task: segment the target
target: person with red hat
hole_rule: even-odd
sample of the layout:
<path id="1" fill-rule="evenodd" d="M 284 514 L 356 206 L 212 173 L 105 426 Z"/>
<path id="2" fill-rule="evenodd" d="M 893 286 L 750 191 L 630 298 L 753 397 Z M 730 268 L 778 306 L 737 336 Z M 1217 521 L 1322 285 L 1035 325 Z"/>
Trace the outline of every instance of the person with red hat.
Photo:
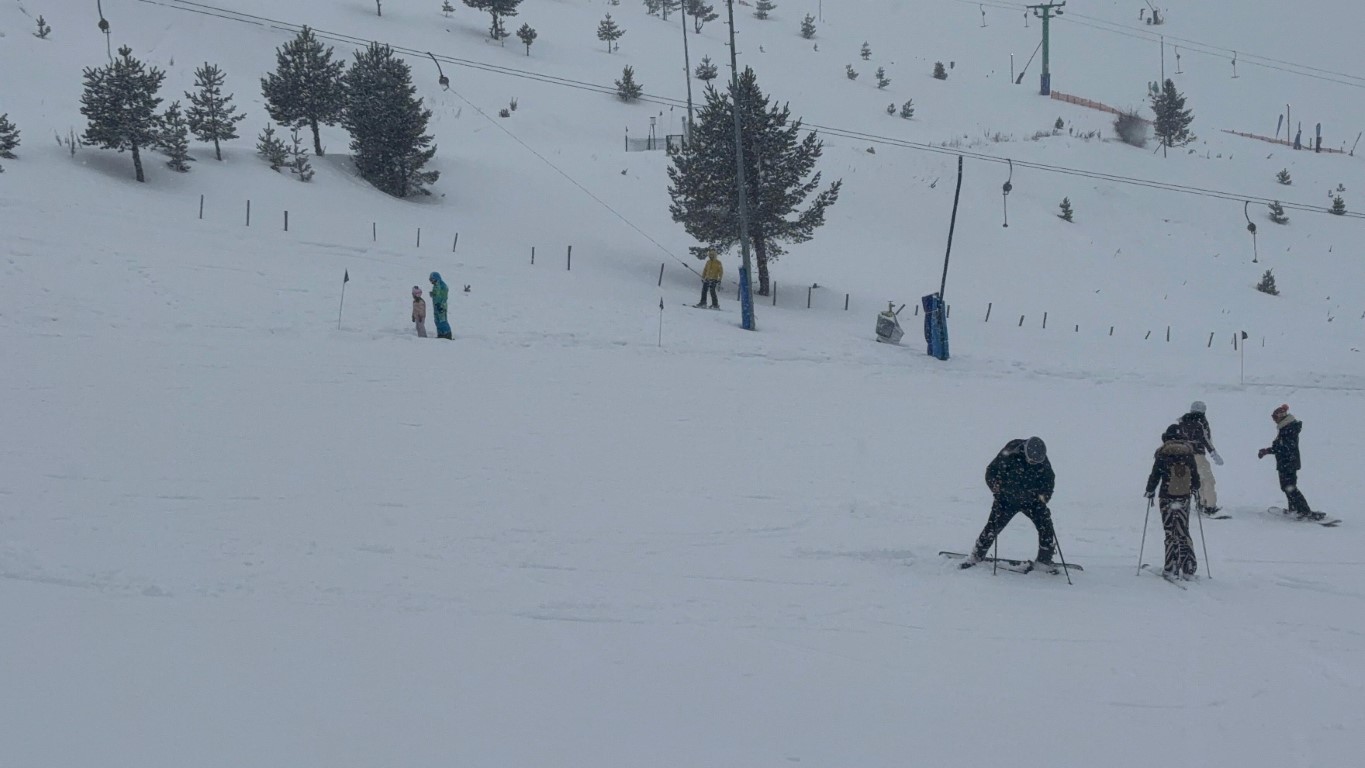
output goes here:
<path id="1" fill-rule="evenodd" d="M 1280 485 L 1287 499 L 1289 512 L 1304 520 L 1320 520 L 1326 517 L 1324 513 L 1312 511 L 1306 499 L 1297 486 L 1297 474 L 1301 467 L 1301 459 L 1299 445 L 1302 422 L 1289 413 L 1289 406 L 1283 403 L 1272 412 L 1272 420 L 1277 424 L 1278 432 L 1271 446 L 1258 451 L 1258 459 L 1271 454 L 1275 456 Z"/>

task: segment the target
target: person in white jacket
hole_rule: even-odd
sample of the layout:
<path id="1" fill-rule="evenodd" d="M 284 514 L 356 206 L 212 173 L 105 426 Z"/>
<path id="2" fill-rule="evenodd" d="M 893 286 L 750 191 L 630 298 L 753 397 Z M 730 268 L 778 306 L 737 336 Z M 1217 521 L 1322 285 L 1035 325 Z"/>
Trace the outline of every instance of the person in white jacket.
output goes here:
<path id="1" fill-rule="evenodd" d="M 1210 464 L 1210 459 L 1218 466 L 1223 466 L 1223 460 L 1214 447 L 1211 437 L 1211 428 L 1206 416 L 1207 405 L 1202 401 L 1196 401 L 1191 404 L 1190 411 L 1180 418 L 1179 425 L 1183 438 L 1194 450 L 1196 463 L 1201 480 L 1198 493 L 1198 503 L 1204 514 L 1210 516 L 1217 514 L 1219 510 L 1214 478 Z"/>

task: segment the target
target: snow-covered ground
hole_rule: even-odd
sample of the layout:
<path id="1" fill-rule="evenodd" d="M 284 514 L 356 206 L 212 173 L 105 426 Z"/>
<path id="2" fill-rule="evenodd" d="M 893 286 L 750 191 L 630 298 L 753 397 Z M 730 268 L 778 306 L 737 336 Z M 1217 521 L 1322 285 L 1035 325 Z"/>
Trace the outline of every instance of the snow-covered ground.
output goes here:
<path id="1" fill-rule="evenodd" d="M 1007 229 L 999 225 L 1006 166 L 969 158 L 948 284 L 954 357 L 947 363 L 871 341 L 875 311 L 937 289 L 951 205 L 955 157 L 830 137 L 821 170 L 846 184 L 828 226 L 773 267 L 779 303 L 758 305 L 759 333 L 740 332 L 732 282 L 720 313 L 698 310 L 686 235 L 668 218 L 662 153 L 622 153 L 623 128 L 644 136 L 651 114 L 676 127 L 678 110 L 446 63 L 455 89 L 441 92 L 429 61 L 412 60 L 434 117 L 442 178 L 432 199 L 395 202 L 354 179 L 338 128 L 310 186 L 268 172 L 243 139 L 179 176 L 148 155 L 149 183 L 135 184 L 128 156 L 83 149 L 72 160 L 50 135 L 79 127 L 80 69 L 107 60 L 93 10 L 61 1 L 0 3 L 0 81 L 0 103 L 26 140 L 0 183 L 0 766 L 741 766 L 1068 765 L 1349 766 L 1365 745 L 1365 524 L 1352 503 L 1365 444 L 1365 272 L 1358 219 L 1297 211 L 1279 228 L 1256 205 L 1257 264 L 1239 202 L 1016 168 Z M 1285 100 L 1339 143 L 1365 117 L 1350 72 L 1365 72 L 1353 39 L 1365 12 L 1348 2 L 1305 3 L 1288 24 L 1269 2 L 1170 3 L 1164 34 L 1240 51 L 1237 81 L 1227 61 L 1182 48 L 1182 85 L 1196 113 L 1197 153 L 1169 156 L 1067 135 L 1025 141 L 1060 116 L 1077 132 L 1108 128 L 1106 115 L 1036 97 L 1036 60 L 1021 87 L 1007 84 L 1008 51 L 1022 64 L 1039 39 L 1012 4 L 956 3 L 863 2 L 825 5 L 816 41 L 795 34 L 809 3 L 785 2 L 767 23 L 740 7 L 741 54 L 771 94 L 814 123 L 1025 161 L 1318 205 L 1339 182 L 1350 208 L 1365 185 L 1358 158 L 1301 153 L 1220 133 L 1221 127 L 1269 134 Z M 366 0 L 219 0 L 211 5 L 502 67 L 607 85 L 630 63 L 650 94 L 681 98 L 678 27 L 645 15 L 641 3 L 526 0 L 519 17 L 541 31 L 531 55 L 481 39 L 488 18 L 462 5 L 446 20 L 435 3 L 386 3 L 380 20 Z M 1136 570 L 1145 506 L 1141 493 L 1160 431 L 1195 399 L 1205 399 L 1225 465 L 1216 472 L 1228 520 L 1204 522 L 1211 575 L 1182 592 Z M 1053 508 L 1064 556 L 1087 567 L 1073 578 L 957 570 L 936 552 L 970 547 L 990 506 L 983 467 L 1009 437 L 1045 437 L 1059 478 Z M 189 2 L 104 0 L 114 39 L 169 71 L 166 96 L 188 89 L 199 61 L 221 63 L 255 134 L 266 121 L 256 84 L 289 32 L 191 12 Z M 1160 57 L 1129 4 L 1072 2 L 1053 30 L 1054 88 L 1118 106 L 1138 105 Z M 1270 462 L 1254 456 L 1274 435 L 1268 412 L 1283 401 L 1305 422 L 1303 487 L 1312 504 L 1346 520 L 1335 530 L 1271 519 L 1263 508 L 1282 501 Z M 451 282 L 454 343 L 413 337 L 406 292 L 436 268 Z M 1019 519 L 1001 537 L 1002 554 L 1030 556 L 1034 531 Z M 629 32 L 609 55 L 592 32 L 608 9 Z M 691 50 L 723 61 L 723 24 L 710 24 Z M 1264 268 L 1274 268 L 1282 296 L 1251 290 Z M 916 103 L 914 121 L 885 116 L 886 101 Z M 1151 521 L 1145 560 L 1160 562 L 1160 526 Z M 55 30 L 46 42 L 28 34 L 39 12 Z M 1078 211 L 1073 225 L 1052 215 L 1065 194 Z M 1231 338 L 1246 329 L 1245 384 Z M 1128 26 L 1126 35 L 1080 25 L 1094 18 Z M 886 93 L 869 82 L 878 63 L 894 78 Z M 927 76 L 938 59 L 955 63 L 946 83 Z M 513 96 L 520 108 L 506 121 L 492 115 Z M 342 272 L 351 276 L 337 330 Z"/>

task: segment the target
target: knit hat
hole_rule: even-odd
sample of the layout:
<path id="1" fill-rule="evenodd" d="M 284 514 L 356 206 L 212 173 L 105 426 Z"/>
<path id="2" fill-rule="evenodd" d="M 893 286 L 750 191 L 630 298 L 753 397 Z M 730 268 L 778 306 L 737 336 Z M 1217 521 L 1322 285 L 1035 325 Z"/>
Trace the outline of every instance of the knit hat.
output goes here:
<path id="1" fill-rule="evenodd" d="M 1180 429 L 1179 425 L 1173 424 L 1166 428 L 1162 435 L 1162 441 L 1165 442 L 1182 439 L 1181 429 Z"/>
<path id="2" fill-rule="evenodd" d="M 1206 404 L 1202 401 L 1194 401 L 1189 408 L 1192 413 L 1205 413 L 1207 409 Z"/>
<path id="3" fill-rule="evenodd" d="M 1040 438 L 1036 436 L 1032 436 L 1025 441 L 1024 450 L 1025 457 L 1029 464 L 1040 464 L 1047 459 L 1045 442 Z"/>
<path id="4" fill-rule="evenodd" d="M 420 298 L 422 294 L 421 288 L 417 286 L 413 286 L 412 291 L 412 296 L 415 298 Z"/>
<path id="5" fill-rule="evenodd" d="M 1289 406 L 1286 404 L 1282 404 L 1272 412 L 1272 419 L 1277 422 L 1284 418 L 1289 413 Z"/>

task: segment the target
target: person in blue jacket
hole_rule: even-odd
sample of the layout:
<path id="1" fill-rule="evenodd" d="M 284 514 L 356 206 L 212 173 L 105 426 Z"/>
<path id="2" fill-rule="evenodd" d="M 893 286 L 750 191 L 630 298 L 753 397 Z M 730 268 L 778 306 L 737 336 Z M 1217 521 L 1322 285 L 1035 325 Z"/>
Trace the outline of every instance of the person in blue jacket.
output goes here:
<path id="1" fill-rule="evenodd" d="M 437 337 L 449 340 L 453 338 L 451 326 L 448 321 L 448 287 L 438 272 L 433 271 L 429 277 L 432 287 L 430 294 L 432 301 Z"/>

